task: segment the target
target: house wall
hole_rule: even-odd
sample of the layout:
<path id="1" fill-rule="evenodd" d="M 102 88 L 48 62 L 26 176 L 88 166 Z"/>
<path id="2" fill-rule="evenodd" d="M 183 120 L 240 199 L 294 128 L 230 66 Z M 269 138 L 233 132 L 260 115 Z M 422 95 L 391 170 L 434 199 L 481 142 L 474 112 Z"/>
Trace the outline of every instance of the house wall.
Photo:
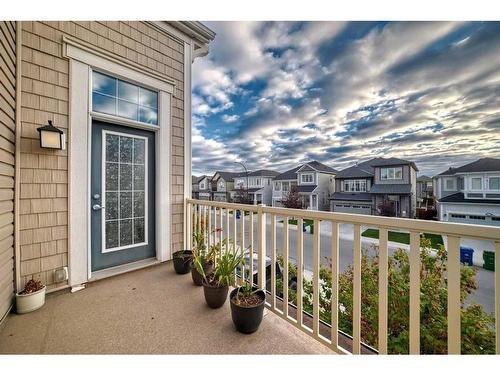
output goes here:
<path id="1" fill-rule="evenodd" d="M 20 162 L 20 240 L 21 284 L 31 277 L 39 278 L 51 288 L 65 286 L 66 282 L 55 285 L 52 271 L 68 264 L 68 158 L 69 150 L 56 151 L 39 149 L 39 138 L 36 128 L 47 123 L 50 119 L 67 133 L 72 130 L 68 128 L 69 104 L 69 61 L 62 57 L 62 37 L 67 35 L 93 45 L 107 52 L 170 77 L 175 81 L 175 90 L 172 98 L 171 161 L 171 205 L 172 252 L 181 249 L 183 240 L 184 156 L 184 44 L 152 25 L 142 22 L 22 22 L 22 47 L 21 82 L 22 90 Z"/>
<path id="2" fill-rule="evenodd" d="M 17 67 L 16 54 L 16 22 L 8 21 L 0 21 L 0 322 L 12 305 L 14 289 L 14 194 L 16 119 L 16 71 Z"/>

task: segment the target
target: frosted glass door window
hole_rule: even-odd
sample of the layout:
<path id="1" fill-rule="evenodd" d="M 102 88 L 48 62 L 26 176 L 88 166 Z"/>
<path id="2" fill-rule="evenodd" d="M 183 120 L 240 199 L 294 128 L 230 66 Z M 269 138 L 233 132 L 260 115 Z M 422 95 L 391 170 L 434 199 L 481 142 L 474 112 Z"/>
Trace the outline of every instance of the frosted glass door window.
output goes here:
<path id="1" fill-rule="evenodd" d="M 104 252 L 118 250 L 140 244 L 147 243 L 146 201 L 147 197 L 146 175 L 147 165 L 146 161 L 147 147 L 147 139 L 145 138 L 104 131 L 103 135 L 104 149 L 104 175 L 103 184 L 105 212 L 104 219 L 104 229 L 103 234 Z"/>

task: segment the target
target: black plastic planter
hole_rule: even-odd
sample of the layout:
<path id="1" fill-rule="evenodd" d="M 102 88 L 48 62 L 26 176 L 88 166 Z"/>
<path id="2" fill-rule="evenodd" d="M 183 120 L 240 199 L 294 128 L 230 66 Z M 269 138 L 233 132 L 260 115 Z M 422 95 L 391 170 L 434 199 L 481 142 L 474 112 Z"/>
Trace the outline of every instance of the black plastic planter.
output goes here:
<path id="1" fill-rule="evenodd" d="M 236 304 L 233 299 L 238 292 L 239 288 L 232 290 L 230 295 L 231 313 L 232 319 L 235 326 L 238 331 L 242 333 L 249 334 L 257 331 L 262 321 L 265 304 L 265 294 L 262 290 L 258 290 L 256 294 L 261 297 L 262 302 L 257 305 L 246 307 L 248 306 L 241 306 Z"/>
<path id="2" fill-rule="evenodd" d="M 190 250 L 183 250 L 173 253 L 173 260 L 174 268 L 177 274 L 186 274 L 190 272 L 193 267 L 192 251 Z"/>
<path id="3" fill-rule="evenodd" d="M 192 267 L 191 271 L 192 279 L 195 285 L 200 286 L 202 286 L 203 282 L 203 278 L 201 274 L 199 273 L 195 267 Z M 206 276 L 210 275 L 213 271 L 213 264 L 211 263 L 206 263 L 208 264 L 204 264 L 203 269 Z"/>
<path id="4" fill-rule="evenodd" d="M 222 307 L 227 299 L 228 291 L 228 286 L 220 287 L 216 287 L 206 283 L 207 282 L 203 281 L 203 286 L 205 299 L 207 304 L 211 308 L 216 309 Z"/>

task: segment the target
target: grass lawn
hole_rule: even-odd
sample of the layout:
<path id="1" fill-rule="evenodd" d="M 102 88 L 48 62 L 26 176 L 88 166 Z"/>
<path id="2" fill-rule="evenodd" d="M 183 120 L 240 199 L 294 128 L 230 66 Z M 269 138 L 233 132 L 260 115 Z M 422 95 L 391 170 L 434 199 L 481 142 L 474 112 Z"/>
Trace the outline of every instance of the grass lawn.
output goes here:
<path id="1" fill-rule="evenodd" d="M 410 237 L 409 233 L 393 232 L 389 231 L 388 237 L 389 241 L 396 242 L 404 244 L 410 244 Z M 429 233 L 425 233 L 422 235 L 431 240 L 431 247 L 435 249 L 437 248 L 439 244 L 443 245 L 443 240 L 441 235 L 431 234 Z M 370 238 L 379 239 L 379 229 L 366 229 L 362 234 L 362 236 Z"/>
<path id="2" fill-rule="evenodd" d="M 303 219 L 303 221 L 306 227 L 313 227 L 313 225 L 314 221 L 310 219 Z M 289 218 L 288 223 L 293 225 L 297 225 L 297 219 L 290 219 Z M 284 220 L 280 220 L 281 224 L 283 221 Z"/>

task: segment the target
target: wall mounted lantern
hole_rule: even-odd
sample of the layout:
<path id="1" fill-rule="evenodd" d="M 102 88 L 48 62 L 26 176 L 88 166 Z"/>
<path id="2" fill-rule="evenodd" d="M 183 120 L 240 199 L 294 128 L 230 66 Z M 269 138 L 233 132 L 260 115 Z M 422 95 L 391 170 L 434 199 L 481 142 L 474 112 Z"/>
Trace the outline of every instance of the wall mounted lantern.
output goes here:
<path id="1" fill-rule="evenodd" d="M 62 130 L 59 129 L 53 125 L 51 120 L 48 120 L 48 125 L 41 127 L 37 128 L 37 130 L 40 134 L 40 147 L 48 149 L 57 149 L 61 150 L 65 149 L 65 136 Z"/>

